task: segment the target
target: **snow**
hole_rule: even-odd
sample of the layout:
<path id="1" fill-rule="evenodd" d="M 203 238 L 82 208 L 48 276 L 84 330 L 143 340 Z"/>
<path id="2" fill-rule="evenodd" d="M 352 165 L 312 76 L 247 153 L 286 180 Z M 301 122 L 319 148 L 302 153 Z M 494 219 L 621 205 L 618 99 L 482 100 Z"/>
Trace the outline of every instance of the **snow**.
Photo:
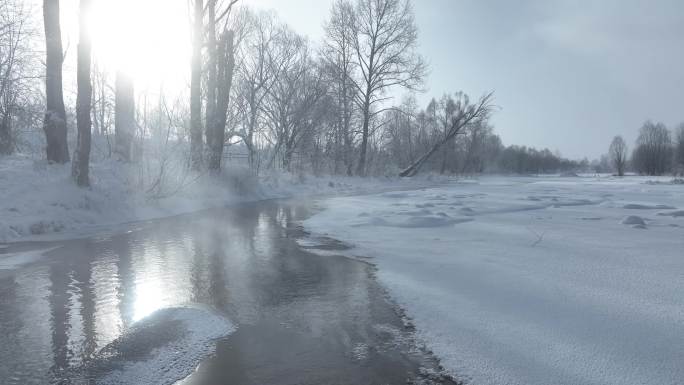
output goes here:
<path id="1" fill-rule="evenodd" d="M 490 177 L 417 191 L 331 198 L 320 202 L 324 209 L 303 223 L 314 239 L 330 237 L 356 247 L 336 253 L 368 257 L 378 266 L 378 278 L 416 326 L 418 337 L 434 352 L 451 375 L 472 384 L 677 384 L 684 378 L 684 217 L 680 215 L 684 206 L 684 186 L 641 177 L 603 178 L 581 177 Z"/>
<path id="2" fill-rule="evenodd" d="M 95 383 L 99 385 L 115 384 L 120 385 L 146 384 L 153 385 L 169 385 L 187 377 L 195 370 L 202 360 L 214 352 L 216 340 L 228 336 L 236 330 L 235 326 L 227 319 L 207 309 L 188 307 L 162 309 L 136 323 L 128 333 L 100 352 L 93 365 L 112 368 L 104 370 L 105 374 L 96 378 Z M 144 344 L 148 341 L 153 344 L 159 340 L 159 333 L 173 328 L 173 323 L 181 323 L 180 332 L 169 341 L 145 354 L 143 359 L 129 359 L 123 356 L 132 352 L 136 354 L 145 349 Z"/>
<path id="3" fill-rule="evenodd" d="M 110 230 L 116 225 L 177 215 L 225 206 L 242 202 L 276 198 L 328 194 L 339 195 L 393 189 L 411 188 L 428 183 L 437 183 L 442 179 L 410 181 L 392 178 L 315 177 L 277 173 L 254 176 L 245 167 L 230 167 L 220 175 L 193 174 L 166 166 L 165 188 L 160 190 L 154 182 L 159 169 L 154 167 L 142 167 L 137 164 L 130 165 L 112 159 L 94 160 L 91 165 L 91 188 L 83 189 L 76 186 L 70 176 L 70 165 L 51 165 L 24 155 L 0 156 L 0 242 L 27 240 L 66 239 Z"/>

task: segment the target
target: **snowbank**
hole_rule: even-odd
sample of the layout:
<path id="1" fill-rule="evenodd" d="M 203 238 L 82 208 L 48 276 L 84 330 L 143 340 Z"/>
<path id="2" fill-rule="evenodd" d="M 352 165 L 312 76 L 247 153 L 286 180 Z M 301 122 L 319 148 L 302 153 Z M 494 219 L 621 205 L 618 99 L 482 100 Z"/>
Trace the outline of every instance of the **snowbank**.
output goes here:
<path id="1" fill-rule="evenodd" d="M 146 169 L 137 165 L 129 165 L 110 159 L 92 162 L 91 171 L 91 189 L 82 189 L 75 186 L 70 177 L 70 165 L 52 165 L 20 155 L 0 158 L 0 242 L 50 237 L 64 238 L 85 234 L 118 224 L 165 217 L 229 205 L 240 202 L 308 195 L 329 194 L 340 195 L 376 191 L 386 188 L 407 188 L 433 182 L 428 180 L 410 181 L 394 178 L 377 178 L 373 179 L 329 177 L 320 178 L 273 173 L 257 178 L 244 168 L 230 168 L 219 176 L 199 175 L 166 168 L 163 187 L 156 180 L 159 166 Z"/>
<path id="2" fill-rule="evenodd" d="M 483 178 L 477 183 L 461 183 L 419 191 L 336 198 L 323 201 L 324 210 L 303 223 L 314 238 L 328 236 L 357 247 L 339 253 L 370 258 L 378 265 L 378 278 L 412 319 L 420 338 L 439 356 L 451 375 L 474 384 L 676 384 L 684 377 L 684 218 L 678 215 L 684 207 L 684 187 L 672 184 L 650 184 L 643 178 Z M 661 211 L 672 206 L 680 211 Z"/>

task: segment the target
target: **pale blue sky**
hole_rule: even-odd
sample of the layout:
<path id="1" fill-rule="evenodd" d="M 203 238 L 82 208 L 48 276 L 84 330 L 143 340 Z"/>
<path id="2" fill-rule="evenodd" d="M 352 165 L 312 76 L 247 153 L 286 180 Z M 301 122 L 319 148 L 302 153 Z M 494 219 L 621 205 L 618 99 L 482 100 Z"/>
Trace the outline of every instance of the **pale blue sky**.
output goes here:
<path id="1" fill-rule="evenodd" d="M 684 120 L 684 2 L 672 0 L 605 0 L 599 1 L 539 0 L 508 1 L 502 0 L 413 0 L 420 34 L 420 50 L 431 64 L 431 73 L 427 82 L 430 92 L 418 98 L 423 102 L 442 93 L 463 90 L 474 96 L 489 90 L 495 90 L 497 103 L 502 108 L 493 118 L 497 130 L 506 144 L 525 144 L 557 150 L 570 157 L 597 157 L 606 151 L 612 136 L 622 134 L 631 145 L 640 126 L 646 119 L 661 120 L 671 127 Z M 244 4 L 273 9 L 296 30 L 317 40 L 323 36 L 322 24 L 328 13 L 331 0 L 246 0 Z"/>

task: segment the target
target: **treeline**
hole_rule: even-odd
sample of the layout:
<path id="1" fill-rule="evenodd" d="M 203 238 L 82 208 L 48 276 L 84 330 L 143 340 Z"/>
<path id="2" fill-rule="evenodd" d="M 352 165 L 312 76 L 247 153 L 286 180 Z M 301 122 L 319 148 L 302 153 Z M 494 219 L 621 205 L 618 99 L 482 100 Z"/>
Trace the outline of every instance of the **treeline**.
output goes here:
<path id="1" fill-rule="evenodd" d="M 424 169 L 439 173 L 462 174 L 494 173 L 517 174 L 530 174 L 553 173 L 584 170 L 589 165 L 585 162 L 571 161 L 546 149 L 540 150 L 530 147 L 513 145 L 505 147 L 486 117 L 475 121 L 446 143 L 438 154 L 424 165 Z M 391 164 L 403 168 L 411 164 L 416 157 L 428 151 L 432 144 L 443 138 L 449 127 L 449 117 L 459 103 L 468 103 L 466 94 L 458 93 L 454 95 L 444 95 L 438 100 L 432 99 L 424 110 L 418 110 L 414 99 L 408 99 L 399 106 L 384 113 L 381 134 L 379 138 L 381 144 L 377 146 L 379 156 L 385 159 L 385 164 Z"/>
<path id="2" fill-rule="evenodd" d="M 573 170 L 586 166 L 545 150 L 516 146 L 504 147 L 489 121 L 493 108 L 491 93 L 473 101 L 463 92 L 446 95 L 420 110 L 412 97 L 394 107 L 389 96 L 402 91 L 409 94 L 422 90 L 427 72 L 425 61 L 417 52 L 418 34 L 410 0 L 336 0 L 325 23 L 325 38 L 316 44 L 295 32 L 272 12 L 255 11 L 235 1 L 199 0 L 192 1 L 193 50 L 189 89 L 174 92 L 138 90 L 126 72 L 109 70 L 105 63 L 91 63 L 90 42 L 86 33 L 80 33 L 77 102 L 64 99 L 62 80 L 62 38 L 59 26 L 59 0 L 44 0 L 43 37 L 22 0 L 0 0 L 0 56 L 0 80 L 3 86 L 0 96 L 0 153 L 9 154 L 21 148 L 27 132 L 35 132 L 42 125 L 46 160 L 57 163 L 74 162 L 74 176 L 80 185 L 87 185 L 89 157 L 112 157 L 139 167 L 157 178 L 145 188 L 156 189 L 170 169 L 219 171 L 228 155 L 244 155 L 244 163 L 255 173 L 272 170 L 353 175 L 390 174 L 410 176 L 422 171 L 445 173 L 547 173 Z M 42 38 L 47 50 L 40 55 L 33 49 Z M 42 60 L 46 63 L 45 77 L 35 72 Z M 89 0 L 81 0 L 82 15 L 88 15 Z M 73 157 L 68 151 L 76 146 Z M 181 163 L 170 165 L 180 157 Z"/>
<path id="3" fill-rule="evenodd" d="M 680 124 L 677 128 L 671 131 L 662 123 L 654 123 L 648 120 L 641 127 L 630 158 L 627 145 L 621 136 L 616 136 L 613 140 L 609 149 L 608 159 L 616 174 L 622 176 L 626 170 L 630 169 L 640 174 L 654 176 L 667 174 L 684 175 L 684 123 Z"/>

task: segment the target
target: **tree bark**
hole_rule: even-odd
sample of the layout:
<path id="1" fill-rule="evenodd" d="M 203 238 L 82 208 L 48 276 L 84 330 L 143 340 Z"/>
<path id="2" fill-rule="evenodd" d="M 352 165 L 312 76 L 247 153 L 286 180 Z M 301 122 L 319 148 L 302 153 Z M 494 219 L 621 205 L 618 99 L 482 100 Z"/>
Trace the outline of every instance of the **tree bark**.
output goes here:
<path id="1" fill-rule="evenodd" d="M 91 78 L 91 48 L 90 34 L 87 28 L 87 16 L 89 12 L 91 4 L 91 0 L 80 0 L 79 21 L 79 39 L 77 56 L 77 128 L 78 132 L 77 145 L 72 166 L 72 175 L 79 186 L 84 187 L 89 186 L 89 161 L 91 145 L 91 131 L 92 127 L 91 116 L 92 87 Z"/>
<path id="2" fill-rule="evenodd" d="M 43 11 L 46 42 L 46 110 L 43 127 L 46 137 L 46 152 L 48 162 L 64 164 L 69 161 L 69 153 L 67 141 L 67 129 L 62 84 L 62 71 L 63 57 L 59 11 L 59 0 L 43 0 Z"/>
<path id="3" fill-rule="evenodd" d="M 191 167 L 195 170 L 200 170 L 202 165 L 202 154 L 203 148 L 201 111 L 202 113 L 201 88 L 201 50 L 203 42 L 203 0 L 195 0 L 194 15 L 193 38 L 193 44 L 191 68 L 191 81 L 190 110 L 191 116 L 190 139 Z"/>

